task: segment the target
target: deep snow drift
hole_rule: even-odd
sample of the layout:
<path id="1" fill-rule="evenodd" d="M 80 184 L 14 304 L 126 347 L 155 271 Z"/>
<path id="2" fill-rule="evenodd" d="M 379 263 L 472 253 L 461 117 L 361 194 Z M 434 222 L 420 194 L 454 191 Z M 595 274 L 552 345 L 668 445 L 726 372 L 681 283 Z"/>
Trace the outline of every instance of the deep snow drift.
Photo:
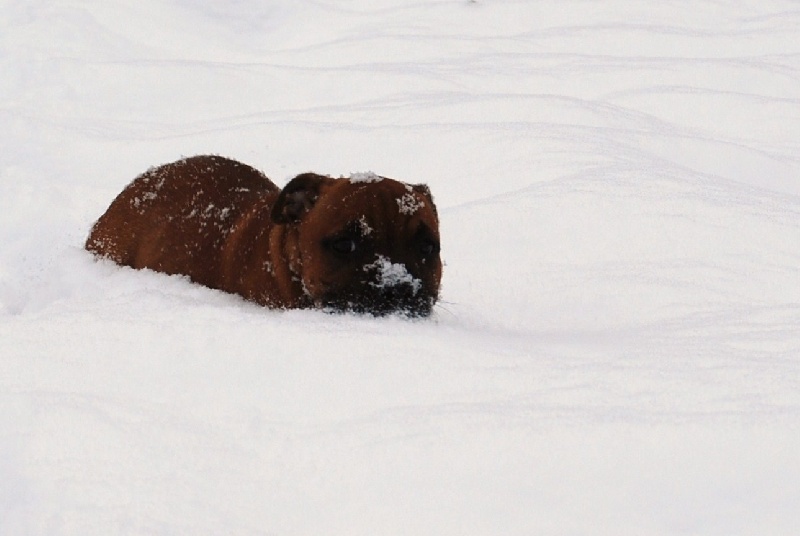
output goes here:
<path id="1" fill-rule="evenodd" d="M 422 534 L 796 534 L 800 519 L 800 6 L 791 0 L 730 2 L 464 0 L 404 2 L 398 0 L 60 1 L 7 0 L 0 8 L 0 391 L 0 535 L 204 534 L 347 535 Z M 81 249 L 90 226 L 127 182 L 152 165 L 204 152 L 224 154 L 260 168 L 279 184 L 307 170 L 345 176 L 365 171 L 430 186 L 440 208 L 445 266 L 442 300 L 432 320 L 378 319 L 304 311 L 269 311 L 177 278 L 97 262 Z"/>

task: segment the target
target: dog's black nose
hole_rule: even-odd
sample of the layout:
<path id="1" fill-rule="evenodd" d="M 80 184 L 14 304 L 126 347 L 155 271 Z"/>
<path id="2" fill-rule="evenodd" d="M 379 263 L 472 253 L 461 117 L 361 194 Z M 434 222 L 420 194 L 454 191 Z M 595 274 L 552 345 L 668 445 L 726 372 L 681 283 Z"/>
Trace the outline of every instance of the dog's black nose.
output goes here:
<path id="1" fill-rule="evenodd" d="M 410 283 L 399 283 L 394 285 L 384 286 L 381 293 L 382 297 L 389 303 L 402 303 L 407 302 L 413 298 L 417 293 L 417 289 Z"/>

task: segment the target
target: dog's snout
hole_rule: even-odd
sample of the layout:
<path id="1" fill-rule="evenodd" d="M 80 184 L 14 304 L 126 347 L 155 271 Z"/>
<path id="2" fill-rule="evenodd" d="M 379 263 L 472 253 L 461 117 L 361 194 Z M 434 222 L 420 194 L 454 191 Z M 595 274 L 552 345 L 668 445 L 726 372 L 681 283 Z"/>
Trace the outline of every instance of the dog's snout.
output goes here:
<path id="1" fill-rule="evenodd" d="M 392 301 L 403 301 L 411 299 L 416 293 L 416 288 L 410 283 L 397 283 L 395 284 L 386 286 L 382 288 L 381 292 L 385 299 Z"/>

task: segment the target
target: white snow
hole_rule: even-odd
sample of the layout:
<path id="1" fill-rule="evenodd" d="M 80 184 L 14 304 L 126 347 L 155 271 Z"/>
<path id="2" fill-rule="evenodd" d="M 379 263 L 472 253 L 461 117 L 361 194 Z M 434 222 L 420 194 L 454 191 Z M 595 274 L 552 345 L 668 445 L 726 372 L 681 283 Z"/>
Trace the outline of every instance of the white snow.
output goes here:
<path id="1" fill-rule="evenodd" d="M 365 183 L 380 182 L 383 178 L 379 176 L 373 172 L 369 171 L 365 172 L 356 172 L 350 174 L 349 179 L 351 183 Z"/>
<path id="2" fill-rule="evenodd" d="M 415 295 L 421 287 L 422 281 L 414 277 L 403 263 L 394 263 L 388 258 L 382 255 L 377 255 L 375 262 L 364 266 L 364 271 L 377 271 L 378 281 L 372 285 L 379 288 L 393 287 L 399 285 L 410 285 Z"/>
<path id="3" fill-rule="evenodd" d="M 398 205 L 398 209 L 401 214 L 412 215 L 417 212 L 420 208 L 424 207 L 424 202 L 418 199 L 411 193 L 407 193 L 396 199 Z"/>
<path id="4" fill-rule="evenodd" d="M 0 387 L 0 534 L 19 535 L 499 535 L 795 535 L 800 524 L 800 12 L 793 0 L 664 2 L 629 0 L 326 1 L 242 0 L 232 2 L 7 0 L 0 9 Z M 431 320 L 376 319 L 309 311 L 271 312 L 185 280 L 95 261 L 81 249 L 90 227 L 124 186 L 149 167 L 199 153 L 227 154 L 279 179 L 311 169 L 337 177 L 347 169 L 373 169 L 404 181 L 429 184 L 440 212 L 444 269 L 442 300 Z"/>
<path id="5" fill-rule="evenodd" d="M 359 227 L 360 233 L 361 231 L 362 236 L 368 236 L 372 234 L 374 230 L 369 224 L 367 220 L 365 215 L 362 215 L 358 221 Z"/>

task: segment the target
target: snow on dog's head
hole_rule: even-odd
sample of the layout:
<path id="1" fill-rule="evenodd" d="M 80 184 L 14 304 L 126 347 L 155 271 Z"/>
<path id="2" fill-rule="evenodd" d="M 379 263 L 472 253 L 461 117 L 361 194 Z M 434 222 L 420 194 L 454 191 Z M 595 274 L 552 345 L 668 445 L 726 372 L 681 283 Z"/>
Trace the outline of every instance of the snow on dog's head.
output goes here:
<path id="1" fill-rule="evenodd" d="M 400 213 L 406 215 L 412 215 L 415 213 L 421 208 L 425 206 L 424 202 L 416 197 L 411 191 L 401 197 L 396 199 Z"/>
<path id="2" fill-rule="evenodd" d="M 379 182 L 384 179 L 371 171 L 367 171 L 365 172 L 360 172 L 352 173 L 349 178 L 351 183 L 366 183 Z"/>

